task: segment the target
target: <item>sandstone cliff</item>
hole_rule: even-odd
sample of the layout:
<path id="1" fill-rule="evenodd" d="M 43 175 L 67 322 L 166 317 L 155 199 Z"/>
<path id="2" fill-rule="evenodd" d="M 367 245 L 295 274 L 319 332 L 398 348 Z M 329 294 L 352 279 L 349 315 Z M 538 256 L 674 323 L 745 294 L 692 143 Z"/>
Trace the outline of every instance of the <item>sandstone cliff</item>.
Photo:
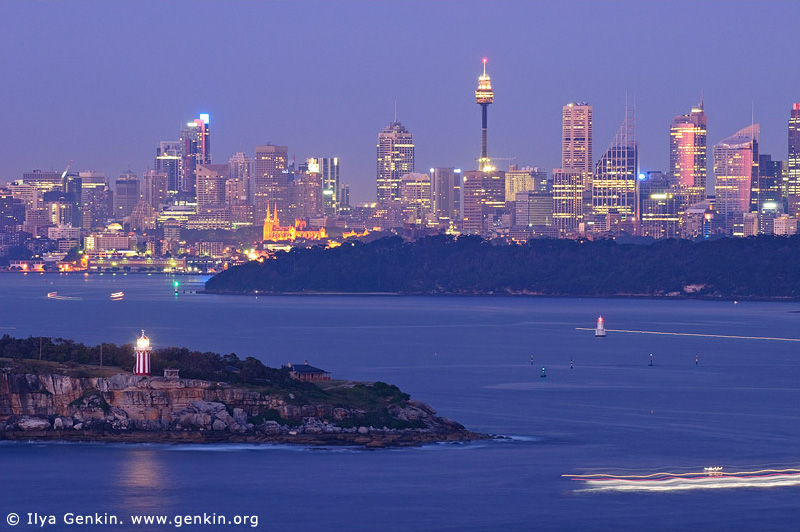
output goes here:
<path id="1" fill-rule="evenodd" d="M 142 442 L 149 441 L 174 441 L 293 442 L 307 444 L 356 444 L 374 447 L 441 441 L 469 440 L 484 437 L 466 430 L 460 424 L 438 416 L 429 405 L 411 400 L 389 406 L 385 411 L 401 428 L 373 427 L 368 425 L 369 413 L 359 409 L 327 404 L 291 404 L 279 394 L 270 394 L 208 381 L 187 379 L 170 379 L 120 374 L 109 377 L 80 378 L 57 374 L 14 373 L 0 371 L 0 439 L 50 439 Z"/>

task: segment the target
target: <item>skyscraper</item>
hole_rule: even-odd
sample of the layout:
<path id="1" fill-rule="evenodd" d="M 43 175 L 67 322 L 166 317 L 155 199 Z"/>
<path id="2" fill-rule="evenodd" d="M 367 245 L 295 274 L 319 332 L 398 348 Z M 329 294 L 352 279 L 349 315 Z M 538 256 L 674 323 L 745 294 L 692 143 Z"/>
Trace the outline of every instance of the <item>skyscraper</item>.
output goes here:
<path id="1" fill-rule="evenodd" d="M 620 220 L 630 220 L 635 218 L 637 213 L 636 196 L 636 181 L 638 173 L 638 147 L 635 137 L 635 116 L 632 110 L 626 109 L 626 117 L 610 145 L 597 164 L 592 181 L 592 213 L 598 217 L 595 221 L 603 220 L 604 226 L 600 230 L 609 231 L 613 230 L 609 221 L 609 215 L 619 215 Z"/>
<path id="2" fill-rule="evenodd" d="M 790 215 L 795 217 L 800 215 L 800 103 L 794 103 L 788 123 L 788 151 L 786 191 L 788 211 Z"/>
<path id="3" fill-rule="evenodd" d="M 307 158 L 308 172 L 318 174 L 321 182 L 321 191 L 323 214 L 327 216 L 333 216 L 338 214 L 339 210 L 339 157 L 323 157 L 319 158 Z"/>
<path id="4" fill-rule="evenodd" d="M 670 163 L 669 176 L 674 184 L 678 186 L 685 192 L 691 192 L 689 203 L 695 203 L 703 200 L 705 196 L 707 165 L 707 123 L 702 101 L 692 108 L 690 114 L 675 117 L 670 128 Z"/>
<path id="5" fill-rule="evenodd" d="M 180 182 L 183 171 L 183 163 L 181 141 L 160 141 L 154 163 L 154 170 L 159 173 L 163 173 L 167 175 L 167 189 L 171 197 L 179 192 Z"/>
<path id="6" fill-rule="evenodd" d="M 229 177 L 230 181 L 238 182 L 242 183 L 236 187 L 242 187 L 245 192 L 246 199 L 252 204 L 251 198 L 253 194 L 252 187 L 253 161 L 245 152 L 237 152 L 229 159 L 229 163 L 230 172 Z"/>
<path id="7" fill-rule="evenodd" d="M 179 187 L 180 191 L 194 195 L 196 186 L 196 168 L 198 164 L 208 164 L 212 162 L 211 153 L 210 130 L 210 119 L 208 114 L 201 114 L 199 118 L 187 123 L 182 131 L 180 141 L 183 166 L 181 180 Z"/>
<path id="8" fill-rule="evenodd" d="M 114 218 L 118 220 L 131 215 L 134 208 L 140 199 L 140 182 L 138 176 L 129 170 L 122 173 L 115 183 L 114 208 Z"/>
<path id="9" fill-rule="evenodd" d="M 278 216 L 282 224 L 288 224 L 293 215 L 290 211 L 288 160 L 288 146 L 278 146 L 270 144 L 255 147 L 252 182 L 254 216 L 254 220 L 261 220 L 266 214 L 268 205 L 277 206 Z"/>
<path id="10" fill-rule="evenodd" d="M 143 174 L 141 195 L 143 200 L 157 210 L 160 210 L 167 202 L 169 195 L 169 191 L 168 186 L 169 178 L 167 173 L 154 170 L 148 170 Z"/>
<path id="11" fill-rule="evenodd" d="M 395 202 L 400 201 L 400 181 L 403 175 L 414 172 L 414 149 L 413 136 L 396 118 L 378 135 L 377 154 L 377 198 L 379 202 Z"/>
<path id="12" fill-rule="evenodd" d="M 737 229 L 742 219 L 742 214 L 751 211 L 751 193 L 754 188 L 753 184 L 758 182 L 758 146 L 759 124 L 754 124 L 739 131 L 732 136 L 721 141 L 714 146 L 714 160 L 716 207 L 717 211 L 726 217 L 726 228 L 738 236 L 744 234 Z"/>
<path id="13" fill-rule="evenodd" d="M 230 168 L 228 164 L 201 164 L 196 167 L 197 208 L 199 213 L 206 209 L 213 207 L 221 207 L 225 202 L 225 183 L 230 172 Z"/>
<path id="14" fill-rule="evenodd" d="M 81 226 L 86 229 L 91 229 L 103 227 L 108 219 L 112 216 L 113 206 L 112 196 L 105 173 L 88 171 L 78 173 L 82 183 L 81 188 L 81 204 L 82 222 Z"/>
<path id="15" fill-rule="evenodd" d="M 591 203 L 592 178 L 593 108 L 588 103 L 573 103 L 566 104 L 562 109 L 562 157 L 561 168 L 555 169 L 553 178 L 554 224 L 562 234 L 576 230 L 584 218 L 584 212 Z"/>
<path id="16" fill-rule="evenodd" d="M 446 218 L 455 221 L 459 219 L 460 215 L 460 197 L 462 176 L 460 170 L 453 168 L 432 168 L 431 173 L 433 204 L 434 213 L 438 219 Z"/>

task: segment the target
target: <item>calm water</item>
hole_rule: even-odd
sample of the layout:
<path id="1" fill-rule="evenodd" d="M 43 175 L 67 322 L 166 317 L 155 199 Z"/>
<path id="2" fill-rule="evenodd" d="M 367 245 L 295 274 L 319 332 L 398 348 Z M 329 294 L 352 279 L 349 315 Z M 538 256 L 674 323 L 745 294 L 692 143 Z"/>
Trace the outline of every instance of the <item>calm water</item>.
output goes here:
<path id="1" fill-rule="evenodd" d="M 797 338 L 800 333 L 799 304 L 596 299 L 389 297 L 238 297 L 172 293 L 172 278 L 157 276 L 85 276 L 71 275 L 0 275 L 0 332 L 17 336 L 38 335 L 59 336 L 96 344 L 102 341 L 130 342 L 142 327 L 156 347 L 170 345 L 256 357 L 271 366 L 306 360 L 339 378 L 388 381 L 473 430 L 512 436 L 513 440 L 395 450 L 312 449 L 277 446 L 186 446 L 0 443 L 0 530 L 12 530 L 5 522 L 9 511 L 24 516 L 15 530 L 29 530 L 26 513 L 55 514 L 59 524 L 44 529 L 63 530 L 63 513 L 119 515 L 124 524 L 116 527 L 68 527 L 72 530 L 167 530 L 175 526 L 131 526 L 129 514 L 179 514 L 258 515 L 258 530 L 385 530 L 389 531 L 556 530 L 800 530 L 800 487 L 589 494 L 561 475 L 591 471 L 649 472 L 721 465 L 727 470 L 800 465 L 800 342 L 613 333 L 603 340 L 575 327 L 591 327 L 601 313 L 608 328 L 724 335 Z M 181 530 L 252 530 L 251 526 L 194 525 Z M 201 289 L 204 278 L 180 277 L 181 290 Z M 83 297 L 82 301 L 47 300 L 48 291 Z M 109 301 L 109 293 L 124 290 L 124 301 Z M 542 366 L 547 366 L 548 380 L 538 377 Z M 656 365 L 647 366 L 651 352 Z"/>

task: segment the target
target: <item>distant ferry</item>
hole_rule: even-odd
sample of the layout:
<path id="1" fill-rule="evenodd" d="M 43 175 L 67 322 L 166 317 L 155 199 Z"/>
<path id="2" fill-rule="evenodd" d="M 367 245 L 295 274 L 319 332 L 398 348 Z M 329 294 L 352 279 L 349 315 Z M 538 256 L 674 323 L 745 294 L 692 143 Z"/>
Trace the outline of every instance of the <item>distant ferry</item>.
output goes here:
<path id="1" fill-rule="evenodd" d="M 124 292 L 120 291 L 119 292 L 115 292 L 110 295 L 111 300 L 117 301 L 118 300 L 122 300 L 124 297 Z"/>
<path id="2" fill-rule="evenodd" d="M 68 296 L 61 296 L 56 292 L 50 292 L 47 294 L 47 298 L 51 299 L 64 300 L 81 300 L 84 299 L 80 297 Z"/>

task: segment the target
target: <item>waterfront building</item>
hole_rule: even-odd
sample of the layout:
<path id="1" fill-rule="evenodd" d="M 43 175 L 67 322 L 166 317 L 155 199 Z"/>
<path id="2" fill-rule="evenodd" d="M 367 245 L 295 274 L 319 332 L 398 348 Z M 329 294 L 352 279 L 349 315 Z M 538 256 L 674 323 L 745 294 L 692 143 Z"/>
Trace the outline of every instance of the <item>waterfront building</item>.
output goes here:
<path id="1" fill-rule="evenodd" d="M 140 199 L 140 182 L 138 176 L 129 170 L 120 175 L 115 182 L 114 218 L 120 220 L 126 216 L 130 216 L 134 208 Z"/>
<path id="2" fill-rule="evenodd" d="M 786 183 L 786 188 L 787 212 L 792 216 L 797 217 L 800 213 L 800 103 L 794 103 L 788 123 L 788 153 Z"/>
<path id="3" fill-rule="evenodd" d="M 635 137 L 635 116 L 632 110 L 626 109 L 626 117 L 608 148 L 598 162 L 592 180 L 592 211 L 595 221 L 595 231 L 612 231 L 613 227 L 609 220 L 609 214 L 621 222 L 627 220 L 637 220 L 636 192 L 638 172 L 638 147 Z"/>
<path id="4" fill-rule="evenodd" d="M 258 216 L 267 211 L 268 204 L 272 204 L 277 209 L 278 215 L 283 221 L 292 218 L 290 210 L 288 160 L 288 146 L 279 146 L 271 144 L 267 144 L 255 147 L 252 182 L 252 201 L 254 212 Z"/>
<path id="5" fill-rule="evenodd" d="M 414 153 L 415 148 L 412 135 L 402 124 L 398 122 L 395 115 L 395 120 L 378 134 L 377 155 L 377 202 L 400 202 L 400 181 L 403 175 L 414 172 Z"/>
<path id="6" fill-rule="evenodd" d="M 721 141 L 714 146 L 714 171 L 716 180 L 715 189 L 715 203 L 717 211 L 726 218 L 726 228 L 736 236 L 743 236 L 742 213 L 751 212 L 752 200 L 752 191 L 757 189 L 759 172 L 758 165 L 758 146 L 759 124 L 754 124 L 739 131 L 732 136 Z"/>
<path id="7" fill-rule="evenodd" d="M 670 127 L 670 164 L 669 175 L 674 185 L 682 190 L 681 194 L 685 196 L 688 204 L 697 203 L 705 198 L 707 167 L 707 120 L 703 108 L 703 101 L 692 107 L 689 114 L 675 117 Z"/>

